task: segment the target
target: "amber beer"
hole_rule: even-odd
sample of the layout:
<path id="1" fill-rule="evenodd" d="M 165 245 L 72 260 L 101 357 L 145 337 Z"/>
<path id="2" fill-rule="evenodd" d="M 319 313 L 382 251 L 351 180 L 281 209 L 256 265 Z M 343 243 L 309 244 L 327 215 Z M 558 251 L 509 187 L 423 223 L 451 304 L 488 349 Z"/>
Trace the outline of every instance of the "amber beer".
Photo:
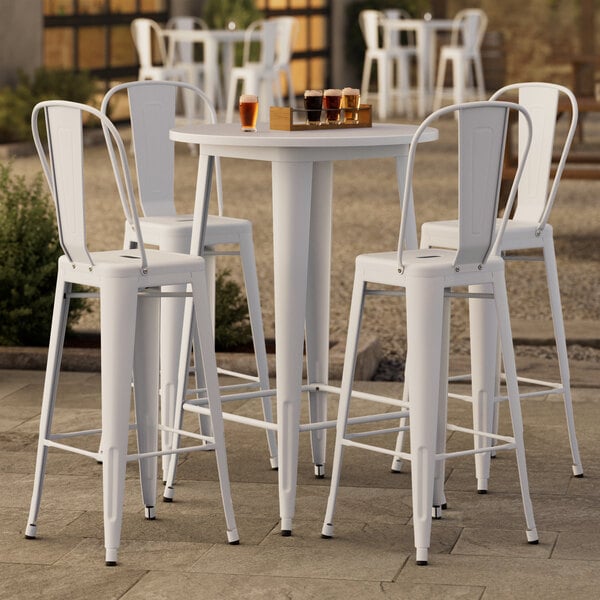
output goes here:
<path id="1" fill-rule="evenodd" d="M 349 123 L 359 123 L 359 113 L 358 109 L 360 105 L 360 90 L 347 87 L 342 90 L 342 108 L 344 108 L 344 122 Z"/>
<path id="2" fill-rule="evenodd" d="M 323 94 L 323 90 L 306 90 L 304 96 L 304 106 L 307 112 L 307 124 L 313 124 L 311 125 L 319 124 L 321 119 L 321 114 Z"/>
<path id="3" fill-rule="evenodd" d="M 342 91 L 338 89 L 328 89 L 324 91 L 323 102 L 326 112 L 326 120 L 328 124 L 340 122 L 340 112 L 342 95 Z"/>
<path id="4" fill-rule="evenodd" d="M 242 130 L 246 132 L 257 132 L 256 126 L 258 115 L 258 99 L 256 95 L 248 94 L 244 94 L 240 97 L 239 104 L 239 111 Z"/>

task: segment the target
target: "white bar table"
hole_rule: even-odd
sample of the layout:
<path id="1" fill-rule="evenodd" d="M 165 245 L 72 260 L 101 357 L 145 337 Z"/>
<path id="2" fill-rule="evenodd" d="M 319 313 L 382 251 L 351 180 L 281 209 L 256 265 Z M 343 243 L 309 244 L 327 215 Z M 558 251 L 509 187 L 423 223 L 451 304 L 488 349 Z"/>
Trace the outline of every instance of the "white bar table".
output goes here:
<path id="1" fill-rule="evenodd" d="M 219 55 L 219 49 L 222 48 L 222 70 L 227 76 L 223 78 L 224 90 L 224 98 L 227 98 L 227 92 L 228 76 L 233 66 L 234 60 L 234 45 L 244 41 L 248 34 L 243 30 L 234 30 L 222 29 L 218 30 L 204 29 L 191 29 L 187 30 L 179 29 L 163 29 L 161 34 L 172 43 L 187 42 L 203 44 L 204 54 L 204 61 L 206 68 L 204 90 L 213 104 L 216 105 L 218 82 L 221 77 Z M 261 41 L 261 32 L 257 31 L 250 34 L 250 41 Z"/>
<path id="2" fill-rule="evenodd" d="M 282 536 L 291 534 L 295 505 L 302 382 L 303 346 L 306 324 L 308 384 L 328 384 L 330 268 L 333 179 L 333 160 L 396 157 L 398 183 L 401 190 L 405 178 L 406 156 L 416 126 L 397 124 L 375 124 L 371 127 L 320 131 L 276 131 L 268 129 L 268 124 L 261 123 L 257 133 L 243 133 L 238 124 L 190 125 L 171 129 L 171 139 L 178 142 L 200 144 L 199 165 L 192 244 L 192 253 L 202 248 L 203 230 L 208 208 L 207 184 L 210 180 L 213 156 L 267 161 L 272 163 L 272 197 L 273 219 L 276 365 L 279 498 Z M 313 400 L 311 422 L 326 420 L 326 393 L 316 391 Z M 320 429 L 313 438 L 313 459 L 317 467 L 324 464 L 325 432 Z M 432 141 L 438 138 L 437 129 L 432 129 L 423 136 L 423 141 Z M 416 246 L 416 225 L 411 242 Z"/>
<path id="3" fill-rule="evenodd" d="M 418 101 L 418 114 L 421 118 L 430 112 L 435 75 L 436 59 L 436 39 L 437 33 L 452 30 L 453 19 L 418 19 L 386 18 L 382 22 L 386 44 L 392 44 L 393 32 L 406 31 L 414 31 L 416 35 L 418 71 L 417 75 Z"/>

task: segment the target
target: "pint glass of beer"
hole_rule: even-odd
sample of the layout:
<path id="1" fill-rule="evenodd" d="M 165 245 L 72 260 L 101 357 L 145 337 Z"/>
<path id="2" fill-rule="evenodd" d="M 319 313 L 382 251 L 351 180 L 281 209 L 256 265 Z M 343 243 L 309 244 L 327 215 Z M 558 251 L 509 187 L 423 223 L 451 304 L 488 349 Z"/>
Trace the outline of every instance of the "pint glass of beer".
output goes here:
<path id="1" fill-rule="evenodd" d="M 326 120 L 328 124 L 340 122 L 340 112 L 342 95 L 342 91 L 338 89 L 328 89 L 324 91 L 323 100 L 324 107 L 326 111 Z"/>
<path id="2" fill-rule="evenodd" d="M 360 90 L 347 87 L 342 90 L 342 106 L 344 109 L 344 122 L 349 123 L 358 123 L 359 117 L 358 109 L 360 105 Z"/>
<path id="3" fill-rule="evenodd" d="M 258 114 L 258 99 L 256 95 L 248 94 L 244 94 L 240 96 L 239 105 L 239 112 L 242 131 L 249 132 L 256 132 L 256 126 Z"/>
<path id="4" fill-rule="evenodd" d="M 320 124 L 323 94 L 323 90 L 306 90 L 304 94 L 304 106 L 307 112 L 307 124 L 312 125 Z"/>

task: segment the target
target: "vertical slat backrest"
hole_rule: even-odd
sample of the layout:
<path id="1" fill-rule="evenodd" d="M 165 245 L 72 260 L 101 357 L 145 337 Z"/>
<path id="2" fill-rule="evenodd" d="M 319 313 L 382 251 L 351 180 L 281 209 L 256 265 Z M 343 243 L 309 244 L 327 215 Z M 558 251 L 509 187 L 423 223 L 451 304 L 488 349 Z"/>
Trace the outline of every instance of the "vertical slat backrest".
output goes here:
<path id="1" fill-rule="evenodd" d="M 169 216 L 177 214 L 174 199 L 174 143 L 169 138 L 169 131 L 175 124 L 177 86 L 164 85 L 141 85 L 128 87 L 132 137 L 134 146 L 136 170 L 141 204 L 144 216 Z"/>
<path id="2" fill-rule="evenodd" d="M 374 10 L 362 10 L 359 15 L 359 23 L 367 49 L 372 50 L 378 49 L 380 47 L 379 34 L 379 25 L 382 14 L 378 11 Z"/>
<path id="3" fill-rule="evenodd" d="M 45 107 L 47 137 L 50 168 L 45 170 L 55 203 L 59 236 L 62 248 L 71 261 L 92 263 L 86 244 L 85 206 L 83 178 L 83 136 L 81 112 L 71 107 L 58 105 Z M 39 154 L 43 164 L 46 156 Z"/>
<path id="4" fill-rule="evenodd" d="M 277 23 L 277 33 L 275 59 L 277 65 L 284 65 L 289 63 L 291 59 L 295 34 L 297 30 L 297 19 L 294 17 L 279 17 L 275 19 Z"/>
<path id="5" fill-rule="evenodd" d="M 147 272 L 147 261 L 139 225 L 134 192 L 123 142 L 111 121 L 97 109 L 80 103 L 56 100 L 39 102 L 33 109 L 31 120 L 33 139 L 55 204 L 60 241 L 64 252 L 71 262 L 82 262 L 94 267 L 93 259 L 87 247 L 84 181 L 83 134 L 82 115 L 97 119 L 101 124 L 120 200 L 127 219 L 131 223 L 140 252 L 142 272 Z M 48 151 L 39 134 L 39 114 L 44 113 Z"/>
<path id="6" fill-rule="evenodd" d="M 513 219 L 518 221 L 536 222 L 540 220 L 546 204 L 549 184 L 557 114 L 558 100 L 558 90 L 554 88 L 545 88 L 534 86 L 525 86 L 519 89 L 519 103 L 527 108 L 533 123 L 533 135 L 530 153 L 519 185 L 517 206 Z M 522 158 L 525 129 L 520 115 L 519 120 L 519 162 Z"/>
<path id="7" fill-rule="evenodd" d="M 421 138 L 428 127 L 445 115 L 458 113 L 458 156 L 459 160 L 458 185 L 459 238 L 454 263 L 456 269 L 479 267 L 484 264 L 489 256 L 498 252 L 499 243 L 515 199 L 524 164 L 519 164 L 509 193 L 505 213 L 497 225 L 497 214 L 509 110 L 523 112 L 526 116 L 528 142 L 524 150 L 525 159 L 528 155 L 531 136 L 531 121 L 525 109 L 516 103 L 483 101 L 448 106 L 434 112 L 423 121 L 413 136 L 407 158 L 406 175 L 402 197 L 402 216 L 397 251 L 399 272 L 404 272 L 403 253 L 409 246 L 405 241 L 409 239 L 411 226 L 415 223 L 412 196 L 412 183 L 416 151 Z"/>
<path id="8" fill-rule="evenodd" d="M 484 34 L 487 27 L 487 16 L 481 9 L 465 9 L 458 12 L 455 16 L 452 31 L 452 45 L 462 45 L 467 51 L 469 55 L 473 55 L 477 53 L 483 41 Z"/>
<path id="9" fill-rule="evenodd" d="M 529 159 L 525 165 L 525 170 L 519 187 L 517 207 L 515 211 L 514 220 L 525 222 L 536 222 L 538 233 L 542 231 L 547 221 L 557 194 L 561 178 L 576 130 L 578 119 L 577 99 L 569 89 L 558 84 L 543 82 L 522 82 L 508 85 L 496 91 L 489 100 L 497 100 L 514 91 L 518 91 L 520 104 L 526 107 L 531 115 L 533 126 L 533 137 Z M 570 110 L 568 129 L 561 142 L 556 141 L 556 125 L 561 98 L 568 102 Z M 523 131 L 523 116 L 519 117 L 519 164 L 521 164 L 526 135 Z M 550 180 L 553 155 L 557 151 L 560 157 L 550 186 Z"/>
<path id="10" fill-rule="evenodd" d="M 261 52 L 261 56 L 260 60 L 261 64 L 264 68 L 269 69 L 274 66 L 276 58 L 277 40 L 278 24 L 276 20 L 265 20 L 262 25 Z"/>
<path id="11" fill-rule="evenodd" d="M 177 92 L 180 88 L 182 94 L 194 95 L 194 99 L 204 106 L 208 122 L 217 123 L 217 116 L 214 107 L 204 92 L 192 85 L 184 82 L 150 80 L 129 82 L 115 86 L 106 93 L 102 101 L 101 110 L 104 114 L 108 114 L 113 97 L 123 94 L 127 91 L 129 101 L 131 125 L 140 200 L 144 216 L 172 216 L 177 213 L 174 198 L 174 166 L 175 162 L 174 143 L 169 138 L 169 130 L 175 124 Z M 218 157 L 215 162 L 217 197 L 219 215 L 223 215 L 223 198 L 220 163 Z"/>
<path id="12" fill-rule="evenodd" d="M 483 264 L 492 245 L 495 226 L 502 175 L 503 158 L 508 117 L 508 109 L 502 106 L 492 105 L 486 106 L 482 104 L 477 108 L 459 110 L 459 241 L 455 264 Z"/>
<path id="13" fill-rule="evenodd" d="M 135 47 L 138 54 L 138 59 L 141 67 L 146 68 L 150 67 L 154 64 L 153 57 L 153 43 L 155 43 L 158 51 L 159 64 L 165 64 L 167 60 L 166 50 L 163 39 L 160 35 L 160 27 L 155 21 L 145 18 L 136 18 L 131 23 L 131 32 Z"/>

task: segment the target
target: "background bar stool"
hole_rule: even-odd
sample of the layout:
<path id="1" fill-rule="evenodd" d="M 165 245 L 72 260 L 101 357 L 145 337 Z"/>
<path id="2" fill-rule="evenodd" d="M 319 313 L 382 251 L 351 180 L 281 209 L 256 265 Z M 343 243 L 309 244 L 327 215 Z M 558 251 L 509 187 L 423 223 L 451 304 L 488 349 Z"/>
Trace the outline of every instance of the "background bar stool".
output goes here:
<path id="1" fill-rule="evenodd" d="M 450 44 L 441 46 L 434 100 L 434 110 L 442 106 L 442 98 L 444 91 L 444 81 L 448 62 L 452 62 L 452 76 L 453 98 L 454 103 L 459 103 L 466 100 L 465 96 L 474 79 L 475 95 L 478 100 L 484 100 L 485 88 L 481 52 L 481 47 L 487 26 L 487 15 L 480 9 L 465 9 L 458 12 L 454 18 Z"/>
<path id="2" fill-rule="evenodd" d="M 273 17 L 277 24 L 277 30 L 274 69 L 279 75 L 275 82 L 276 90 L 276 98 L 279 105 L 283 107 L 283 92 L 281 82 L 282 75 L 287 86 L 288 99 L 288 106 L 294 107 L 295 101 L 295 90 L 292 77 L 291 62 L 295 40 L 299 30 L 299 23 L 297 18 L 291 16 Z"/>
<path id="3" fill-rule="evenodd" d="M 432 505 L 436 517 L 441 516 L 441 508 L 445 501 L 443 486 L 444 462 L 448 457 L 472 454 L 486 450 L 480 447 L 451 453 L 445 450 L 445 430 L 474 434 L 473 430 L 447 424 L 447 383 L 450 298 L 470 296 L 454 288 L 486 284 L 490 285 L 490 294 L 476 294 L 479 302 L 493 302 L 500 329 L 503 356 L 506 367 L 509 402 L 513 431 L 512 437 L 479 432 L 486 438 L 500 442 L 498 449 L 515 449 L 529 543 L 538 543 L 528 485 L 521 415 L 504 276 L 504 261 L 496 254 L 507 218 L 496 228 L 496 222 L 506 131 L 510 110 L 518 110 L 530 125 L 529 115 L 519 105 L 503 102 L 479 102 L 451 106 L 440 110 L 425 119 L 415 134 L 408 154 L 407 173 L 402 204 L 402 217 L 397 252 L 366 254 L 357 257 L 340 399 L 330 493 L 322 533 L 325 538 L 333 536 L 333 516 L 340 479 L 343 448 L 348 446 L 366 449 L 411 461 L 413 520 L 417 564 L 427 564 L 431 531 Z M 348 428 L 352 387 L 364 298 L 370 294 L 383 294 L 386 290 L 366 288 L 368 283 L 392 286 L 401 290 L 389 290 L 393 295 L 406 295 L 407 331 L 407 370 L 408 402 L 379 396 L 372 398 L 374 402 L 388 404 L 400 409 L 352 418 L 363 428 Z M 414 216 L 411 195 L 416 148 L 425 129 L 442 116 L 457 113 L 459 133 L 459 167 L 458 212 L 460 216 L 460 242 L 456 251 L 439 248 L 422 250 L 408 249 L 406 243 Z M 398 432 L 397 419 L 407 417 L 407 407 L 410 426 L 410 454 L 383 445 L 373 436 Z M 518 169 L 508 201 L 509 212 L 516 193 L 516 186 L 523 170 L 523 163 Z M 368 423 L 382 423 L 373 429 L 364 431 Z M 396 421 L 390 428 L 382 425 L 390 419 Z"/>
<path id="4" fill-rule="evenodd" d="M 381 120 L 388 117 L 388 100 L 393 95 L 397 96 L 408 116 L 412 116 L 412 108 L 410 96 L 410 61 L 416 57 L 416 52 L 414 46 L 397 45 L 380 40 L 381 23 L 385 16 L 383 12 L 372 10 L 362 10 L 359 15 L 359 24 L 366 45 L 361 84 L 361 101 L 367 104 L 369 95 L 369 86 L 373 62 L 377 64 L 377 83 L 378 113 Z M 393 85 L 394 66 L 396 69 L 396 86 Z"/>
<path id="5" fill-rule="evenodd" d="M 237 111 L 239 94 L 238 83 L 242 84 L 242 94 L 253 94 L 259 96 L 259 121 L 269 122 L 269 108 L 277 100 L 281 90 L 280 81 L 280 69 L 276 65 L 277 38 L 280 27 L 277 19 L 255 21 L 247 28 L 243 51 L 243 65 L 231 68 L 226 113 L 226 122 L 231 123 L 234 118 L 234 112 Z M 260 52 L 260 57 L 258 61 L 251 60 L 252 34 L 257 30 L 261 31 Z"/>
<path id="6" fill-rule="evenodd" d="M 198 44 L 188 41 L 176 41 L 172 40 L 168 48 L 169 64 L 187 71 L 187 82 L 192 84 L 202 89 L 204 85 L 205 72 L 209 68 L 216 68 L 216 65 L 207 65 L 203 60 L 197 60 L 196 51 Z M 209 30 L 207 23 L 203 19 L 193 16 L 177 16 L 169 19 L 166 26 L 167 29 L 189 30 Z M 223 89 L 221 78 L 218 69 L 215 78 L 217 82 L 216 95 L 216 105 L 222 108 L 224 106 Z M 204 104 L 202 102 L 200 107 L 194 107 L 194 114 L 197 114 L 199 109 L 203 108 Z"/>
<path id="7" fill-rule="evenodd" d="M 531 150 L 519 184 L 516 209 L 508 221 L 499 248 L 506 261 L 543 261 L 545 266 L 561 383 L 519 377 L 520 382 L 533 386 L 537 389 L 521 394 L 521 398 L 558 394 L 563 395 L 572 459 L 572 473 L 578 477 L 583 475 L 574 422 L 567 351 L 553 238 L 553 228 L 548 222 L 577 125 L 578 113 L 576 98 L 568 88 L 553 83 L 525 82 L 506 86 L 497 91 L 490 99 L 508 98 L 518 93 L 518 102 L 529 110 L 533 125 Z M 488 424 L 481 424 L 494 432 L 497 428 L 498 403 L 507 398 L 499 395 L 500 371 L 492 389 L 487 381 L 480 381 L 476 375 L 477 369 L 472 367 L 472 397 L 451 393 L 451 397 L 469 400 L 480 397 L 483 391 L 486 398 L 494 398 L 494 405 L 487 407 L 474 405 L 474 418 L 480 413 Z M 421 232 L 421 246 L 455 248 L 457 243 L 458 221 L 424 222 Z M 567 133 L 560 143 L 556 138 L 556 125 L 559 103 L 562 97 L 570 107 L 570 119 Z M 486 492 L 489 475 L 489 455 L 479 455 L 477 462 L 478 491 Z M 487 360 L 490 367 L 500 365 L 497 359 L 497 347 L 473 348 L 471 353 L 474 360 Z M 489 320 L 486 308 L 477 303 L 471 303 L 470 308 L 472 327 L 477 327 Z M 527 133 L 522 118 L 519 123 L 519 164 L 523 163 L 523 151 Z M 559 147 L 560 156 L 554 177 L 549 185 L 553 152 Z M 522 250 L 541 249 L 541 255 L 523 255 Z M 495 334 L 491 331 L 487 338 L 493 340 Z"/>
<path id="8" fill-rule="evenodd" d="M 216 122 L 216 112 L 205 94 L 195 87 L 184 83 L 148 81 L 121 84 L 108 91 L 103 100 L 101 110 L 106 113 L 115 94 L 128 93 L 136 170 L 141 204 L 144 215 L 139 220 L 145 242 L 158 246 L 160 250 L 189 253 L 193 224 L 192 215 L 177 214 L 174 198 L 175 160 L 174 142 L 169 139 L 169 130 L 175 125 L 177 93 L 193 94 L 205 106 L 210 122 Z M 216 160 L 216 179 L 218 215 L 209 215 L 206 223 L 204 249 L 214 314 L 214 302 L 215 258 L 220 255 L 238 254 L 241 260 L 252 332 L 257 375 L 221 370 L 219 372 L 240 379 L 243 383 L 225 388 L 231 392 L 232 387 L 269 390 L 269 377 L 251 221 L 224 216 L 220 163 Z M 173 423 L 178 376 L 178 364 L 181 342 L 184 299 L 180 298 L 166 298 L 162 301 L 161 340 L 161 406 L 163 423 L 168 426 Z M 277 468 L 277 446 L 275 432 L 267 429 L 267 437 L 271 468 Z M 125 236 L 125 247 L 135 247 L 137 242 L 133 234 L 132 223 L 126 221 Z M 273 422 L 271 400 L 265 396 L 261 399 L 265 421 Z M 216 246 L 235 244 L 240 251 L 220 250 Z M 163 476 L 165 481 L 168 459 L 163 460 Z M 170 436 L 165 433 L 162 444 L 170 445 Z M 203 431 L 209 426 L 209 422 L 203 419 Z M 170 288 L 171 292 L 181 291 L 181 288 Z M 222 401 L 229 397 L 224 395 Z"/>
<path id="9" fill-rule="evenodd" d="M 193 450 L 215 450 L 229 543 L 236 543 L 238 539 L 231 498 L 211 322 L 208 309 L 209 303 L 203 258 L 154 250 L 145 250 L 136 212 L 135 199 L 123 143 L 112 123 L 96 109 L 72 102 L 48 101 L 37 104 L 31 116 L 34 140 L 56 207 L 60 241 L 65 254 L 59 259 L 57 284 L 42 405 L 34 485 L 26 534 L 26 538 L 35 538 L 48 450 L 53 447 L 81 454 L 103 463 L 104 530 L 107 565 L 116 565 L 120 537 L 125 483 L 125 467 L 128 460 L 139 460 L 146 518 L 154 518 L 157 456 L 164 452 L 157 451 L 158 409 L 158 333 L 159 305 L 157 287 L 182 283 L 190 286 L 207 388 L 209 409 L 205 411 L 212 419 L 213 437 L 181 432 L 201 440 L 202 445 L 184 448 L 186 452 Z M 79 295 L 72 291 L 74 284 L 98 288 L 101 312 L 101 341 L 102 429 L 53 433 L 52 425 L 70 298 Z M 86 242 L 82 114 L 98 118 L 102 125 L 124 211 L 132 224 L 138 245 L 137 250 L 89 251 Z M 138 454 L 127 455 L 132 371 L 134 379 Z M 102 433 L 101 451 L 94 452 L 66 443 L 80 436 Z M 38 115 L 44 113 L 49 153 L 47 157 L 38 130 Z"/>
<path id="10" fill-rule="evenodd" d="M 187 67 L 177 66 L 171 63 L 164 41 L 159 24 L 155 20 L 144 18 L 136 18 L 131 23 L 131 32 L 139 63 L 138 80 L 178 80 L 185 81 L 188 76 Z"/>

